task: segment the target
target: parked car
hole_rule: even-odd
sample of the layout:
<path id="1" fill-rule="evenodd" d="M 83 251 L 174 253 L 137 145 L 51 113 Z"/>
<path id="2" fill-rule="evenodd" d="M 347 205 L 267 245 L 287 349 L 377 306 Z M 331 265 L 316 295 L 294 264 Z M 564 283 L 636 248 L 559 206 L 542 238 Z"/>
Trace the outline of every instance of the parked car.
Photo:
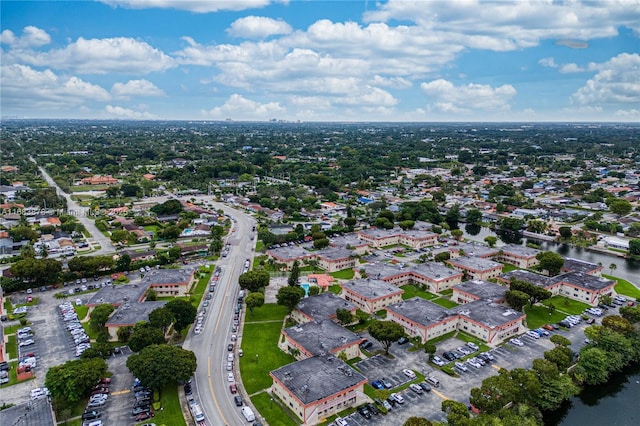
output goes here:
<path id="1" fill-rule="evenodd" d="M 404 336 L 400 338 L 397 343 L 400 345 L 401 345 L 405 344 L 409 342 L 409 339 L 405 336 Z"/>
<path id="2" fill-rule="evenodd" d="M 237 406 L 243 406 L 243 401 L 241 396 L 237 395 L 234 397 L 234 401 L 236 405 Z"/>
<path id="3" fill-rule="evenodd" d="M 471 342 L 467 342 L 466 345 L 468 347 L 474 351 L 478 351 L 479 349 L 479 348 L 475 343 Z"/>
<path id="4" fill-rule="evenodd" d="M 416 377 L 416 376 L 415 372 L 409 369 L 404 369 L 402 370 L 403 374 L 404 374 L 411 379 L 415 379 Z"/>
<path id="5" fill-rule="evenodd" d="M 423 392 L 423 390 L 421 386 L 417 384 L 413 383 L 408 387 L 417 394 L 422 394 Z"/>
<path id="6" fill-rule="evenodd" d="M 376 380 L 371 383 L 374 388 L 377 389 L 381 390 L 386 389 L 380 380 Z"/>
<path id="7" fill-rule="evenodd" d="M 360 415 L 367 419 L 371 418 L 371 413 L 367 407 L 366 405 L 362 405 L 358 407 L 357 406 L 357 410 Z"/>
<path id="8" fill-rule="evenodd" d="M 447 363 L 438 356 L 434 356 L 432 359 L 432 361 L 435 365 L 443 367 Z"/>
<path id="9" fill-rule="evenodd" d="M 460 352 L 465 355 L 471 354 L 473 352 L 470 348 L 463 346 L 460 347 L 456 349 L 459 353 Z"/>
<path id="10" fill-rule="evenodd" d="M 481 364 L 474 359 L 476 358 L 472 358 L 466 361 L 467 363 L 468 364 L 477 369 L 481 368 Z"/>
<path id="11" fill-rule="evenodd" d="M 230 392 L 233 394 L 237 393 L 237 387 L 235 383 L 229 385 Z"/>
<path id="12" fill-rule="evenodd" d="M 468 370 L 468 368 L 463 364 L 465 363 L 457 362 L 455 363 L 455 367 L 464 372 L 467 372 Z"/>
<path id="13" fill-rule="evenodd" d="M 431 388 L 427 383 L 423 382 L 422 382 L 418 385 L 426 392 L 430 392 L 431 390 Z"/>
<path id="14" fill-rule="evenodd" d="M 394 400 L 399 404 L 404 404 L 405 401 L 401 394 L 396 393 L 392 393 L 390 396 L 390 398 Z"/>
<path id="15" fill-rule="evenodd" d="M 386 389 L 391 389 L 393 386 L 391 382 L 386 378 L 382 377 L 380 380 Z"/>
<path id="16" fill-rule="evenodd" d="M 530 330 L 526 332 L 526 335 L 535 339 L 539 339 L 540 337 L 540 335 L 536 332 L 532 330 Z"/>

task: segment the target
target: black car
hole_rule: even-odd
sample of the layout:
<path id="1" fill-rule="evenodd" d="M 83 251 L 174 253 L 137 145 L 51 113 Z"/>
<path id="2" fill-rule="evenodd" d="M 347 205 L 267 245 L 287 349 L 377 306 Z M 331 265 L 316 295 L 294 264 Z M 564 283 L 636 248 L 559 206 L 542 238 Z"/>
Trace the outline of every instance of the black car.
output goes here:
<path id="1" fill-rule="evenodd" d="M 378 415 L 379 414 L 379 410 L 371 403 L 367 403 L 366 405 L 370 412 L 374 414 L 374 415 Z"/>
<path id="2" fill-rule="evenodd" d="M 397 343 L 400 345 L 401 345 L 405 344 L 409 342 L 409 339 L 405 336 L 404 336 L 400 338 Z"/>
<path id="3" fill-rule="evenodd" d="M 192 391 L 192 389 L 191 385 L 187 384 L 184 387 L 185 396 L 186 395 L 191 395 Z"/>
<path id="4" fill-rule="evenodd" d="M 451 352 L 444 352 L 442 356 L 447 360 L 450 361 L 454 361 L 456 359 L 455 355 Z"/>
<path id="5" fill-rule="evenodd" d="M 392 398 L 388 398 L 387 401 L 392 407 L 395 407 L 397 403 L 397 401 L 396 400 Z"/>
<path id="6" fill-rule="evenodd" d="M 100 416 L 101 418 L 101 412 L 97 411 L 85 411 L 82 416 L 82 420 L 91 420 L 98 419 Z"/>
<path id="7" fill-rule="evenodd" d="M 132 412 L 132 416 L 136 416 L 143 413 L 147 413 L 150 412 L 150 406 L 148 405 L 146 406 L 133 408 Z"/>
<path id="8" fill-rule="evenodd" d="M 243 405 L 243 401 L 241 397 L 238 395 L 237 394 L 234 398 L 234 403 L 235 401 L 236 406 L 241 406 Z"/>
<path id="9" fill-rule="evenodd" d="M 357 410 L 360 414 L 361 415 L 367 419 L 371 418 L 371 414 L 369 410 L 366 406 L 367 405 L 362 405 L 358 407 L 357 406 Z"/>

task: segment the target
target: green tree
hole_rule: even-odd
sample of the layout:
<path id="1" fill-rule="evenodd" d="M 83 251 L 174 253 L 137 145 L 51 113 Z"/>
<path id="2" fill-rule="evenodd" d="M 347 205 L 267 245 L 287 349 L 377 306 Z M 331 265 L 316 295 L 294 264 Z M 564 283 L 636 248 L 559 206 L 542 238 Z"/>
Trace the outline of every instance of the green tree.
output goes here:
<path id="1" fill-rule="evenodd" d="M 404 336 L 404 330 L 401 325 L 393 321 L 373 321 L 369 326 L 369 332 L 372 337 L 380 342 L 383 346 L 387 355 L 390 347 L 397 340 Z"/>
<path id="2" fill-rule="evenodd" d="M 151 345 L 141 350 L 140 353 L 131 355 L 127 360 L 126 364 L 128 368 L 134 376 L 140 379 L 141 383 L 155 390 L 160 390 L 166 386 L 172 384 L 176 384 L 181 381 L 187 381 L 193 374 L 197 367 L 197 361 L 194 353 L 175 346 L 162 344 L 160 345 Z"/>
<path id="3" fill-rule="evenodd" d="M 54 283 L 59 281 L 59 276 L 62 270 L 62 265 L 58 260 L 47 258 L 40 259 L 26 258 L 13 263 L 9 269 L 12 275 L 17 279 L 31 284 L 36 283 L 47 284 Z"/>
<path id="4" fill-rule="evenodd" d="M 163 203 L 155 206 L 151 208 L 151 211 L 155 213 L 160 216 L 165 215 L 173 215 L 178 214 L 182 212 L 184 208 L 179 200 L 168 200 Z"/>
<path id="5" fill-rule="evenodd" d="M 433 424 L 432 422 L 426 419 L 427 418 L 413 416 L 413 417 L 408 418 L 403 424 L 403 426 L 432 426 Z"/>
<path id="6" fill-rule="evenodd" d="M 508 290 L 505 294 L 505 299 L 508 305 L 517 311 L 521 311 L 524 306 L 529 302 L 529 296 L 528 294 L 518 290 Z"/>
<path id="7" fill-rule="evenodd" d="M 105 324 L 115 309 L 113 305 L 109 304 L 102 304 L 95 307 L 92 311 L 90 315 L 90 319 L 89 323 L 91 328 L 99 332 L 104 329 Z"/>
<path id="8" fill-rule="evenodd" d="M 350 232 L 353 231 L 354 228 L 357 222 L 357 219 L 354 217 L 348 217 L 343 220 L 344 225 L 348 228 Z"/>
<path id="9" fill-rule="evenodd" d="M 571 341 L 567 338 L 563 336 L 558 334 L 555 334 L 551 336 L 550 340 L 554 345 L 567 347 L 571 345 Z"/>
<path id="10" fill-rule="evenodd" d="M 304 290 L 298 286 L 294 287 L 286 286 L 279 289 L 276 297 L 278 305 L 285 306 L 287 310 L 288 314 L 290 314 L 304 296 Z"/>
<path id="11" fill-rule="evenodd" d="M 175 330 L 179 332 L 181 331 L 195 320 L 197 312 L 197 309 L 189 302 L 185 300 L 179 299 L 168 301 L 165 307 L 173 313 L 175 320 L 174 326 Z"/>
<path id="12" fill-rule="evenodd" d="M 263 293 L 259 292 L 252 292 L 247 295 L 245 302 L 247 306 L 253 317 L 254 309 L 258 308 L 264 305 L 265 298 Z"/>
<path id="13" fill-rule="evenodd" d="M 319 239 L 314 239 L 313 243 L 313 247 L 316 249 L 320 249 L 328 247 L 330 242 L 329 241 L 327 238 L 323 238 Z"/>
<path id="14" fill-rule="evenodd" d="M 241 288 L 249 291 L 250 292 L 258 292 L 263 288 L 269 285 L 270 280 L 270 276 L 268 271 L 262 270 L 251 270 L 247 272 L 240 275 L 238 281 Z"/>
<path id="15" fill-rule="evenodd" d="M 574 376 L 588 385 L 594 385 L 604 383 L 606 382 L 609 376 L 609 368 L 610 357 L 607 352 L 597 347 L 587 346 L 581 350 L 578 364 L 574 371 Z"/>
<path id="16" fill-rule="evenodd" d="M 116 270 L 122 272 L 130 270 L 131 266 L 131 258 L 129 254 L 126 253 L 120 254 L 115 262 L 115 266 Z"/>
<path id="17" fill-rule="evenodd" d="M 609 209 L 615 214 L 620 216 L 624 216 L 630 213 L 632 209 L 632 205 L 629 201 L 622 199 L 617 199 L 608 204 Z"/>
<path id="18" fill-rule="evenodd" d="M 131 326 L 123 326 L 119 328 L 118 327 L 117 333 L 118 341 L 121 343 L 127 343 L 131 336 L 133 331 L 133 327 Z"/>
<path id="19" fill-rule="evenodd" d="M 106 376 L 107 370 L 107 364 L 103 359 L 99 358 L 72 360 L 60 365 L 54 366 L 47 371 L 45 381 L 45 386 L 50 390 L 53 400 L 61 400 L 71 402 L 79 401 L 83 397 L 89 394 L 90 391 L 100 379 Z"/>
<path id="20" fill-rule="evenodd" d="M 153 327 L 147 322 L 139 322 L 134 326 L 133 331 L 128 344 L 129 348 L 134 352 L 138 352 L 151 345 L 164 344 L 165 340 L 164 334 L 161 329 Z"/>
<path id="21" fill-rule="evenodd" d="M 633 239 L 629 240 L 629 254 L 635 256 L 640 256 L 640 239 Z"/>
<path id="22" fill-rule="evenodd" d="M 551 292 L 541 287 L 535 285 L 526 281 L 514 279 L 516 278 L 512 278 L 510 282 L 510 291 L 519 291 L 525 293 L 529 296 L 529 302 L 531 306 L 540 301 L 545 300 L 551 297 Z"/>
<path id="23" fill-rule="evenodd" d="M 132 236 L 130 232 L 125 230 L 114 230 L 113 232 L 112 230 L 110 237 L 111 241 L 118 243 L 126 243 L 132 239 Z"/>
<path id="24" fill-rule="evenodd" d="M 558 368 L 557 364 L 546 359 L 537 359 L 533 361 L 533 369 L 536 373 L 540 382 L 539 390 L 534 397 L 530 401 L 543 410 L 554 410 L 560 407 L 563 402 L 578 393 L 579 389 L 573 382 L 570 376 L 559 373 L 565 368 Z M 562 347 L 557 347 L 551 351 L 568 351 L 571 353 L 570 349 Z"/>
<path id="25" fill-rule="evenodd" d="M 451 426 L 464 426 L 469 425 L 469 420 L 470 416 L 469 411 L 466 405 L 458 401 L 448 399 L 441 402 L 441 410 L 447 414 L 447 424 Z"/>
<path id="26" fill-rule="evenodd" d="M 614 272 L 617 268 L 617 265 L 614 263 L 612 263 L 609 265 L 610 273 L 613 274 L 613 270 Z"/>
<path id="27" fill-rule="evenodd" d="M 541 234 L 545 231 L 547 227 L 547 223 L 545 221 L 539 220 L 529 220 L 527 223 L 527 230 L 531 232 Z"/>
<path id="28" fill-rule="evenodd" d="M 479 225 L 482 221 L 482 212 L 478 209 L 469 209 L 471 210 L 467 211 L 466 218 L 466 223 L 469 224 Z"/>
<path id="29" fill-rule="evenodd" d="M 640 322 L 640 305 L 632 306 L 626 306 L 620 307 L 619 311 L 621 316 L 631 323 L 636 323 Z"/>
<path id="30" fill-rule="evenodd" d="M 571 349 L 567 347 L 561 346 L 556 346 L 556 347 L 544 353 L 545 360 L 549 361 L 555 364 L 559 370 L 564 371 L 571 365 L 573 358 L 573 353 Z"/>
<path id="31" fill-rule="evenodd" d="M 544 251 L 546 252 L 541 252 L 536 255 L 536 259 L 538 259 L 540 266 L 541 270 L 547 270 L 550 276 L 554 276 L 558 274 L 561 270 L 564 265 L 564 258 L 559 254 L 549 251 Z"/>
<path id="32" fill-rule="evenodd" d="M 451 231 L 451 235 L 457 240 L 461 240 L 461 239 L 463 235 L 464 234 L 462 230 L 458 229 L 454 229 Z"/>
<path id="33" fill-rule="evenodd" d="M 524 225 L 524 220 L 517 218 L 506 217 L 501 219 L 499 223 L 500 229 L 507 231 L 514 232 L 520 232 Z"/>
<path id="34" fill-rule="evenodd" d="M 497 237 L 493 236 L 488 236 L 484 238 L 484 241 L 490 246 L 488 247 L 493 247 L 496 245 L 497 241 Z"/>
<path id="35" fill-rule="evenodd" d="M 157 299 L 157 292 L 153 288 L 149 288 L 146 293 L 146 301 L 156 301 Z"/>
<path id="36" fill-rule="evenodd" d="M 159 307 L 150 312 L 148 316 L 149 323 L 152 327 L 157 328 L 161 330 L 163 334 L 165 334 L 170 325 L 175 321 L 175 317 L 171 311 L 165 307 Z"/>
<path id="37" fill-rule="evenodd" d="M 460 220 L 460 205 L 456 204 L 450 208 L 447 212 L 445 216 L 445 222 L 449 225 L 450 229 L 457 229 L 458 227 L 458 223 Z"/>
<path id="38" fill-rule="evenodd" d="M 343 325 L 347 325 L 352 323 L 354 318 L 350 311 L 346 309 L 338 308 L 336 311 L 336 317 L 339 323 Z"/>
<path id="39" fill-rule="evenodd" d="M 408 230 L 413 228 L 415 224 L 415 222 L 411 220 L 405 220 L 398 223 L 399 227 L 404 230 Z"/>
<path id="40" fill-rule="evenodd" d="M 568 240 L 569 239 L 572 237 L 572 228 L 567 226 L 564 226 L 559 228 L 559 233 L 562 239 Z"/>
<path id="41" fill-rule="evenodd" d="M 441 252 L 435 255 L 434 257 L 434 261 L 443 263 L 450 259 L 450 253 L 447 251 L 443 252 Z"/>
<path id="42" fill-rule="evenodd" d="M 292 265 L 292 266 L 288 280 L 288 285 L 291 286 L 298 286 L 299 284 L 299 278 L 300 274 L 299 263 L 296 259 Z"/>

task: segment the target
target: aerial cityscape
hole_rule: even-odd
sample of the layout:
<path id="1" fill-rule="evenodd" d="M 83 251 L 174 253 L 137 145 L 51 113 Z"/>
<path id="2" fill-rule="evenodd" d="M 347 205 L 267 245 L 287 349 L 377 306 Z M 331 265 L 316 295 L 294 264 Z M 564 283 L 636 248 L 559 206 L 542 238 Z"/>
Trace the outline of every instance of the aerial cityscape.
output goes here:
<path id="1" fill-rule="evenodd" d="M 0 146 L 0 423 L 13 425 L 134 426 L 296 426 L 632 425 L 640 421 L 637 397 L 640 369 L 640 12 L 638 2 L 448 1 L 406 1 L 366 2 L 105 0 L 76 2 L 12 1 L 0 4 L 2 57 Z"/>

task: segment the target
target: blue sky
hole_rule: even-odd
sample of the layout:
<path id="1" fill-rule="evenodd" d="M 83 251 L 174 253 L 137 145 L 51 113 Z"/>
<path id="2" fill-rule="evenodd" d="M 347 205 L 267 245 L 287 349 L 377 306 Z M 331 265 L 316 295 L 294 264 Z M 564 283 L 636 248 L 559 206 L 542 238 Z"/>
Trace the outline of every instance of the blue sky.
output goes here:
<path id="1" fill-rule="evenodd" d="M 237 0 L 233 1 L 163 0 L 27 1 L 1 1 L 1 69 L 0 90 L 2 115 L 30 118 L 163 119 L 213 120 L 373 121 L 640 121 L 640 0 L 577 1 L 512 1 L 303 1 Z"/>

